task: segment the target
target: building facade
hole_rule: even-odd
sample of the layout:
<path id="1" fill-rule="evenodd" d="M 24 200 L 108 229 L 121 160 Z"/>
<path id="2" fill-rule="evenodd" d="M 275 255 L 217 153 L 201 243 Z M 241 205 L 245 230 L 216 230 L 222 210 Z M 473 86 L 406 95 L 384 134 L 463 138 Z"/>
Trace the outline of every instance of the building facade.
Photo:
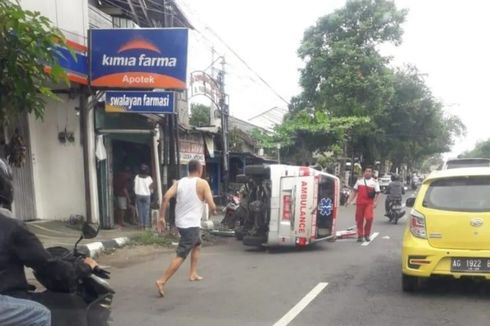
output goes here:
<path id="1" fill-rule="evenodd" d="M 178 125 L 176 116 L 180 116 L 184 124 L 188 119 L 187 94 L 183 91 L 176 94 L 178 110 L 183 113 L 171 116 L 135 114 L 131 117 L 105 113 L 103 106 L 104 92 L 88 89 L 86 76 L 81 76 L 68 70 L 71 81 L 70 85 L 55 85 L 52 90 L 59 96 L 59 101 L 49 101 L 46 106 L 44 120 L 36 120 L 33 115 L 23 117 L 3 133 L 4 141 L 8 143 L 17 136 L 26 146 L 24 163 L 13 168 L 14 172 L 16 199 L 14 205 L 15 215 L 22 220 L 45 219 L 67 220 L 71 215 L 84 215 L 94 222 L 102 222 L 107 228 L 112 226 L 114 200 L 112 190 L 113 175 L 126 164 L 136 166 L 143 162 L 152 165 L 153 176 L 158 184 L 156 201 L 160 200 L 162 190 L 168 182 L 170 165 L 177 165 L 175 152 L 178 133 L 173 132 Z M 20 5 L 27 10 L 38 11 L 63 32 L 69 43 L 80 55 L 86 55 L 88 40 L 87 36 L 89 28 L 169 27 L 192 27 L 175 3 L 171 1 L 157 1 L 147 2 L 149 7 L 141 7 L 141 1 L 65 0 L 21 0 Z M 129 150 L 139 154 L 140 161 L 125 161 L 125 155 Z M 102 157 L 98 155 L 101 151 L 105 153 Z M 173 146 L 173 153 L 168 152 Z"/>

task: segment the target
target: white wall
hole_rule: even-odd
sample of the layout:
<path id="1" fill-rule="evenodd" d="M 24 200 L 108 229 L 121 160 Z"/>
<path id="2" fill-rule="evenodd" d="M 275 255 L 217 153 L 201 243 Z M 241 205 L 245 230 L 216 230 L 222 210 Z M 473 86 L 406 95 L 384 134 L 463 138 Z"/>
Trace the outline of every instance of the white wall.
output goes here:
<path id="1" fill-rule="evenodd" d="M 62 30 L 66 38 L 84 45 L 87 45 L 86 36 L 89 24 L 88 19 L 88 0 L 21 0 L 20 3 L 23 9 L 39 11 L 44 16 L 48 17 L 52 22 L 56 26 Z"/>
<path id="2" fill-rule="evenodd" d="M 65 95 L 60 95 L 61 101 L 50 101 L 46 107 L 44 121 L 36 120 L 33 115 L 29 115 L 29 122 L 33 167 L 34 189 L 36 200 L 37 217 L 41 219 L 53 219 L 62 220 L 66 219 L 72 214 L 80 214 L 86 216 L 83 156 L 83 152 L 80 140 L 80 121 L 75 109 L 78 105 L 78 98 L 70 99 Z M 62 144 L 58 139 L 58 133 L 66 128 L 67 130 L 75 133 L 75 142 Z"/>

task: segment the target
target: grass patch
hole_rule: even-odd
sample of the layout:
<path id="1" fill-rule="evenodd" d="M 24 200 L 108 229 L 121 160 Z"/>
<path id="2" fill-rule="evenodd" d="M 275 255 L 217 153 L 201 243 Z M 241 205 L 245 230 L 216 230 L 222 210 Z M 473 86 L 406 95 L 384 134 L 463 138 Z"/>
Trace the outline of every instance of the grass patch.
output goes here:
<path id="1" fill-rule="evenodd" d="M 179 241 L 175 236 L 169 234 L 161 235 L 152 231 L 144 231 L 132 238 L 129 245 L 135 245 L 152 246 L 150 245 L 159 246 L 163 246 L 167 247 L 171 246 L 172 242 Z"/>

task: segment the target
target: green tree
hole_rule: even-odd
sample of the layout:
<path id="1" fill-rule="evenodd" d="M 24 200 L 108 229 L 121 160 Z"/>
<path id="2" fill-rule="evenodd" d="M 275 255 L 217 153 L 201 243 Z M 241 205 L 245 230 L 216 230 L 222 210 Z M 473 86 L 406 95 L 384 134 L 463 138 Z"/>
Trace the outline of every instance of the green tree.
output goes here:
<path id="1" fill-rule="evenodd" d="M 304 91 L 292 101 L 292 114 L 291 118 L 295 118 L 294 114 L 301 111 L 310 110 L 325 112 L 332 117 L 371 117 L 370 123 L 351 130 L 349 147 L 355 154 L 361 154 L 372 162 L 378 154 L 384 136 L 376 122 L 386 109 L 386 104 L 393 95 L 393 75 L 388 66 L 389 58 L 382 56 L 377 49 L 384 43 L 400 44 L 402 33 L 401 24 L 405 21 L 406 11 L 397 9 L 392 1 L 378 0 L 351 0 L 342 8 L 319 19 L 315 25 L 307 29 L 298 52 L 301 59 L 305 61 L 305 67 L 301 72 L 300 83 Z"/>
<path id="2" fill-rule="evenodd" d="M 257 142 L 260 147 L 273 152 L 279 143 L 281 146 L 281 154 L 285 161 L 290 161 L 294 163 L 308 161 L 310 162 L 314 160 L 313 153 L 333 152 L 338 153 L 337 147 L 344 145 L 345 135 L 347 131 L 370 123 L 370 119 L 366 117 L 332 117 L 321 111 L 316 111 L 308 112 L 305 110 L 294 114 L 294 118 L 289 118 L 280 125 L 276 126 L 272 133 L 267 133 L 256 130 L 252 132 L 252 136 Z"/>
<path id="3" fill-rule="evenodd" d="M 57 98 L 51 90 L 50 85 L 56 84 L 61 81 L 68 82 L 66 75 L 57 62 L 54 48 L 55 44 L 64 45 L 64 38 L 61 32 L 52 26 L 48 18 L 41 16 L 39 12 L 35 12 L 23 10 L 19 4 L 4 0 L 0 0 L 0 69 L 1 73 L 0 84 L 0 122 L 4 123 L 15 118 L 19 113 L 34 113 L 37 118 L 42 118 L 44 114 L 46 101 L 49 98 Z M 45 66 L 51 67 L 51 73 L 45 73 Z"/>
<path id="4" fill-rule="evenodd" d="M 321 151 L 326 147 L 332 152 L 332 148 L 343 148 L 344 156 L 362 157 L 364 163 L 391 160 L 394 167 L 399 167 L 402 162 L 411 166 L 436 153 L 447 152 L 457 136 L 464 133 L 464 126 L 457 117 L 445 114 L 441 103 L 434 98 L 421 75 L 413 66 L 395 70 L 390 66 L 390 58 L 380 54 L 379 47 L 387 44 L 399 45 L 402 40 L 403 31 L 401 27 L 408 11 L 397 9 L 393 1 L 383 0 L 349 0 L 344 7 L 319 19 L 315 25 L 307 29 L 298 52 L 305 65 L 300 78 L 302 93 L 291 100 L 290 114 L 286 117 L 286 135 L 279 133 L 282 139 L 296 139 L 296 146 Z M 348 126 L 341 124 L 341 118 L 358 118 L 357 124 Z M 322 117 L 327 123 L 317 117 Z"/>
<path id="5" fill-rule="evenodd" d="M 200 126 L 209 126 L 210 124 L 210 120 L 211 108 L 208 106 L 201 104 L 197 104 L 193 103 L 192 105 L 191 103 L 191 108 L 190 125 L 199 127 Z"/>
<path id="6" fill-rule="evenodd" d="M 483 141 L 477 143 L 473 149 L 462 154 L 460 157 L 467 158 L 490 158 L 490 139 Z"/>
<path id="7" fill-rule="evenodd" d="M 458 117 L 444 113 L 442 103 L 434 98 L 430 90 L 425 83 L 423 76 L 412 65 L 396 71 L 394 75 L 394 93 L 383 116 L 377 121 L 384 126 L 385 143 L 383 155 L 391 160 L 396 168 L 402 163 L 407 163 L 411 166 L 422 162 L 435 154 L 449 151 L 454 142 L 455 138 L 465 133 L 465 127 Z"/>
<path id="8" fill-rule="evenodd" d="M 319 19 L 317 24 L 307 29 L 298 52 L 300 57 L 307 63 L 301 73 L 300 83 L 303 88 L 303 103 L 318 110 L 327 111 L 337 116 L 362 115 L 371 115 L 375 112 L 382 110 L 385 102 L 392 94 L 390 70 L 385 66 L 389 59 L 380 55 L 376 48 L 385 43 L 401 44 L 402 30 L 400 26 L 405 19 L 406 11 L 397 9 L 392 1 L 380 0 L 351 0 L 342 8 Z"/>

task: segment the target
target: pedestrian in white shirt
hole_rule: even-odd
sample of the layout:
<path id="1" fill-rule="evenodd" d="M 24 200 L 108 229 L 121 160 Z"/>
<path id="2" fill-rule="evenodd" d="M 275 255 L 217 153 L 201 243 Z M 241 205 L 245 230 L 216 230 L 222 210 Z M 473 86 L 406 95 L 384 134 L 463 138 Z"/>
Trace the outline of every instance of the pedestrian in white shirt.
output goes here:
<path id="1" fill-rule="evenodd" d="M 175 219 L 175 223 L 180 235 L 180 240 L 176 250 L 176 255 L 167 269 L 164 273 L 156 282 L 157 289 L 160 296 L 164 297 L 164 287 L 168 281 L 180 267 L 188 255 L 191 254 L 191 266 L 189 276 L 189 281 L 199 281 L 203 278 L 197 274 L 197 266 L 200 254 L 201 241 L 200 228 L 205 203 L 208 204 L 210 210 L 216 215 L 216 208 L 209 184 L 205 180 L 201 178 L 203 171 L 203 167 L 199 161 L 195 160 L 191 160 L 188 164 L 188 169 L 189 175 L 176 182 L 165 194 L 162 203 L 158 225 L 159 232 L 163 232 L 166 227 L 166 220 L 165 215 L 169 205 L 170 199 L 176 198 Z"/>
<path id="2" fill-rule="evenodd" d="M 149 168 L 147 164 L 142 164 L 140 168 L 140 173 L 135 176 L 134 183 L 134 189 L 136 197 L 136 205 L 140 223 L 140 228 L 151 228 L 150 215 L 151 196 L 153 189 L 153 182 L 152 178 L 149 174 Z"/>

